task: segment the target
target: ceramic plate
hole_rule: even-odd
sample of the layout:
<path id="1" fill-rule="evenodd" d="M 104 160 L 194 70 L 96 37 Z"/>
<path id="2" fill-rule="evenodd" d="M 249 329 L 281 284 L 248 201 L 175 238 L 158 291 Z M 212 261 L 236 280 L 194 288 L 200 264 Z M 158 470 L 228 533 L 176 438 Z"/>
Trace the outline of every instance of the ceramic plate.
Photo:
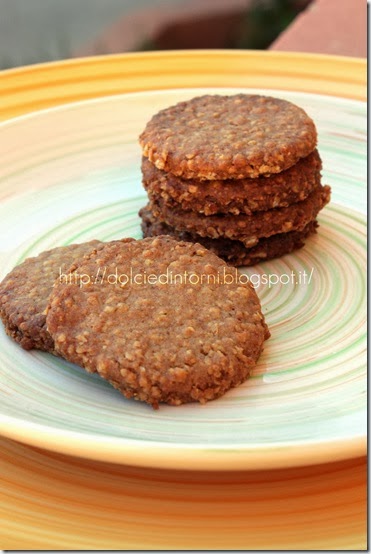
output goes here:
<path id="1" fill-rule="evenodd" d="M 349 99 L 276 89 L 217 89 L 218 93 L 257 92 L 285 98 L 303 107 L 316 122 L 319 135 L 319 150 L 323 160 L 323 182 L 332 185 L 332 203 L 321 212 L 319 233 L 307 241 L 305 248 L 280 259 L 262 263 L 247 271 L 257 288 L 272 335 L 254 373 L 245 384 L 207 405 L 162 406 L 157 412 L 146 405 L 125 399 L 98 377 L 53 356 L 35 351 L 25 352 L 0 331 L 0 431 L 8 437 L 62 452 L 98 459 L 155 467 L 221 469 L 285 467 L 353 457 L 364 453 L 366 440 L 365 298 L 366 236 L 365 219 L 366 163 L 366 116 L 364 103 Z M 141 186 L 139 135 L 149 117 L 159 109 L 199 94 L 217 92 L 213 89 L 196 88 L 136 93 L 71 104 L 11 120 L 0 125 L 0 141 L 3 145 L 0 182 L 1 277 L 25 258 L 52 247 L 93 239 L 110 240 L 126 236 L 141 237 L 138 210 L 147 201 Z"/>

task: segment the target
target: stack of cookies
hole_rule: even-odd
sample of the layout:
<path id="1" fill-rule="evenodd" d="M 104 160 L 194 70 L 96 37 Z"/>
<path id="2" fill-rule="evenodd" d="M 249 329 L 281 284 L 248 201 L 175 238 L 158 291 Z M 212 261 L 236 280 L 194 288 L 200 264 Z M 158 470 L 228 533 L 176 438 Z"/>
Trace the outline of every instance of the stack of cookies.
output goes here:
<path id="1" fill-rule="evenodd" d="M 168 234 L 177 239 L 200 243 L 235 266 L 249 265 L 288 253 L 302 246 L 305 238 L 316 230 L 318 213 L 330 200 L 330 187 L 321 185 L 321 159 L 316 148 L 317 134 L 314 122 L 301 108 L 285 100 L 266 96 L 240 94 L 231 96 L 209 95 L 197 97 L 160 111 L 149 122 L 139 138 L 143 153 L 142 164 L 143 183 L 150 201 L 140 212 L 144 237 Z"/>

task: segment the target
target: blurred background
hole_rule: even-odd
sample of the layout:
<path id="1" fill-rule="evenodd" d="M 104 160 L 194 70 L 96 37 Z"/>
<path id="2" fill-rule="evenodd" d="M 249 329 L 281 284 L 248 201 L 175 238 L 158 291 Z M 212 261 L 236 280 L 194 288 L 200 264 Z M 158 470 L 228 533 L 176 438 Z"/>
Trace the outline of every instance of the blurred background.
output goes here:
<path id="1" fill-rule="evenodd" d="M 205 48 L 278 49 L 367 57 L 367 0 L 0 0 L 0 69 L 74 57 L 133 51 Z"/>

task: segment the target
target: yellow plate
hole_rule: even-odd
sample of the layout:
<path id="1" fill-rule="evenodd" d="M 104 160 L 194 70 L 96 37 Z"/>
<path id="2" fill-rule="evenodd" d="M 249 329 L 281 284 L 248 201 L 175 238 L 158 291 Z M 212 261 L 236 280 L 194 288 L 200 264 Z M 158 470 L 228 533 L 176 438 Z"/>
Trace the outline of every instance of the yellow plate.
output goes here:
<path id="1" fill-rule="evenodd" d="M 326 94 L 362 100 L 366 99 L 366 63 L 364 59 L 295 53 L 256 51 L 185 51 L 141 53 L 71 60 L 62 62 L 38 65 L 5 71 L 1 75 L 1 93 L 0 120 L 46 108 L 85 99 L 136 91 L 202 87 L 252 87 L 290 90 Z"/>
<path id="2" fill-rule="evenodd" d="M 366 376 L 366 278 L 363 270 L 366 258 L 366 218 L 363 214 L 366 194 L 366 109 L 363 102 L 331 96 L 279 90 L 271 93 L 303 107 L 316 121 L 323 164 L 323 180 L 333 186 L 332 201 L 319 215 L 320 230 L 299 252 L 248 268 L 251 281 L 256 285 L 272 336 L 250 378 L 242 385 L 204 406 L 196 403 L 175 407 L 163 405 L 155 412 L 146 404 L 127 400 L 104 381 L 59 358 L 38 351 L 25 352 L 0 329 L 0 434 L 58 451 L 107 461 L 174 469 L 255 469 L 285 467 L 357 457 L 365 452 L 367 419 Z M 0 139 L 4 144 L 0 174 L 0 236 L 8 236 L 6 248 L 0 249 L 0 278 L 24 258 L 59 245 L 92 239 L 111 240 L 126 236 L 141 237 L 138 210 L 148 201 L 141 185 L 139 134 L 154 112 L 179 101 L 216 90 L 225 93 L 258 91 L 265 93 L 267 89 L 197 88 L 131 93 L 78 102 L 38 112 L 0 124 Z"/>
<path id="3" fill-rule="evenodd" d="M 277 549 L 361 549 L 366 547 L 366 466 L 364 458 L 310 467 L 247 472 L 191 472 L 132 468 L 68 457 L 1 439 L 0 486 L 1 547 L 7 549 Z M 0 74 L 1 105 L 0 116 L 2 120 L 61 104 L 130 91 L 198 87 L 252 87 L 322 94 L 360 100 L 366 97 L 366 61 L 355 59 L 286 53 L 223 51 L 204 51 L 122 55 L 64 62 L 10 70 Z"/>
<path id="4" fill-rule="evenodd" d="M 250 472 L 200 472 L 144 469 L 86 460 L 40 450 L 0 438 L 0 544 L 3 549 L 98 550 L 262 550 L 356 550 L 366 548 L 366 463 L 359 459 L 310 467 Z"/>

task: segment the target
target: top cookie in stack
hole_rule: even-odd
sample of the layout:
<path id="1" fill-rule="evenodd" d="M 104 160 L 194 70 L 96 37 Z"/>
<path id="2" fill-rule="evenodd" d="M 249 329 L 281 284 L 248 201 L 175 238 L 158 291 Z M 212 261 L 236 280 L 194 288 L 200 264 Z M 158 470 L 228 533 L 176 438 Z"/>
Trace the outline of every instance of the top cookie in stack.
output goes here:
<path id="1" fill-rule="evenodd" d="M 144 236 L 168 234 L 180 239 L 200 242 L 234 265 L 251 265 L 261 260 L 283 255 L 303 245 L 303 238 L 315 231 L 317 214 L 330 199 L 330 188 L 321 186 L 321 160 L 316 149 L 317 135 L 313 121 L 301 108 L 284 100 L 265 96 L 240 94 L 231 96 L 209 95 L 194 98 L 161 111 L 150 120 L 140 137 L 144 157 L 142 163 L 143 183 L 149 197 L 149 204 L 140 212 Z"/>

